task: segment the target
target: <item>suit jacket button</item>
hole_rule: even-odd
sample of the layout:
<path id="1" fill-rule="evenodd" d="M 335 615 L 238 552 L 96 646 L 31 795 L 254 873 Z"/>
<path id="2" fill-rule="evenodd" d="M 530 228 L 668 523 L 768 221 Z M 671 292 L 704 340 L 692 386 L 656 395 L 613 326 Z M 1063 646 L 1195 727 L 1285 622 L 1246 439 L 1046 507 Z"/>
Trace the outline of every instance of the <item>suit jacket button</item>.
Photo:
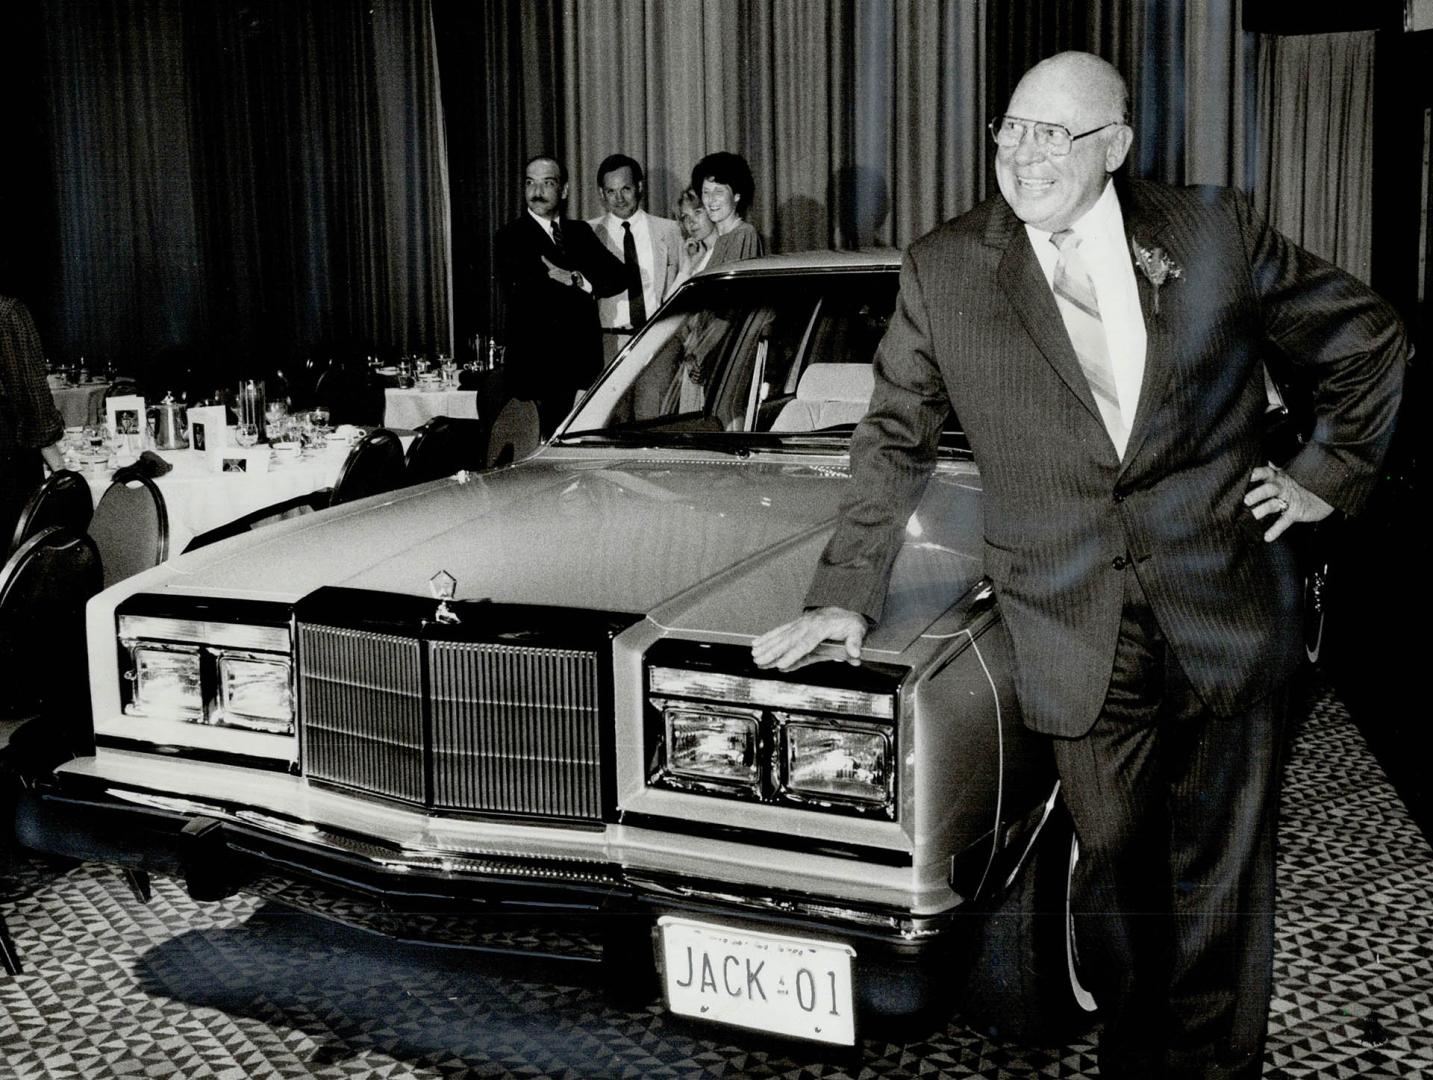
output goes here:
<path id="1" fill-rule="evenodd" d="M 1124 570 L 1128 564 L 1128 561 L 1125 556 L 1121 555 L 1115 557 L 1112 561 L 1112 566 L 1115 570 L 1120 571 Z"/>
<path id="2" fill-rule="evenodd" d="M 1123 490 L 1116 490 L 1113 494 L 1113 502 L 1120 505 L 1125 499 L 1127 493 Z"/>

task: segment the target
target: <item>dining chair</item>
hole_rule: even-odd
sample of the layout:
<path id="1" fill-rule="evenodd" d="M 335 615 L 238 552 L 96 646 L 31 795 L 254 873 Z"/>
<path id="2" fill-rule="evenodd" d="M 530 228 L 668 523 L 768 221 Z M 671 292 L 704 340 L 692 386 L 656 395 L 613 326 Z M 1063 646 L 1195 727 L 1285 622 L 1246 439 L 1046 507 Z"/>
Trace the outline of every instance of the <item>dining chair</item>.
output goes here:
<path id="1" fill-rule="evenodd" d="M 6 547 L 6 557 L 14 553 L 25 540 L 51 525 L 62 525 L 77 533 L 85 532 L 93 513 L 93 500 L 88 484 L 80 473 L 70 470 L 58 470 L 50 475 L 32 495 L 22 510 L 14 531 Z"/>
<path id="2" fill-rule="evenodd" d="M 168 556 L 169 536 L 168 512 L 163 495 L 153 481 L 142 475 L 132 475 L 128 480 L 111 482 L 96 507 L 87 532 L 99 549 L 104 569 L 104 584 L 106 588 L 130 576 L 163 562 Z"/>
<path id="3" fill-rule="evenodd" d="M 460 470 L 479 470 L 484 467 L 487 447 L 487 423 L 480 419 L 435 416 L 419 427 L 406 453 L 404 483 L 410 485 L 450 476 Z"/>
<path id="4" fill-rule="evenodd" d="M 513 398 L 508 400 L 494 418 L 489 437 L 485 464 L 488 469 L 507 464 L 528 456 L 540 446 L 539 415 L 535 403 L 530 400 Z"/>
<path id="5" fill-rule="evenodd" d="M 5 693 L 0 699 L 0 822 L 12 823 L 21 776 L 49 769 L 74 752 L 78 744 L 69 737 L 89 695 L 84 635 L 84 605 L 102 586 L 103 578 L 99 553 L 90 537 L 54 524 L 28 537 L 0 568 L 0 670 L 5 672 Z M 22 972 L 18 954 L 0 914 L 0 962 L 12 975 Z M 0 872 L 10 853 L 10 838 L 0 839 Z"/>
<path id="6" fill-rule="evenodd" d="M 329 505 L 334 506 L 395 489 L 404 485 L 404 453 L 401 440 L 393 432 L 383 428 L 378 428 L 369 433 L 351 449 L 340 470 L 329 499 Z"/>

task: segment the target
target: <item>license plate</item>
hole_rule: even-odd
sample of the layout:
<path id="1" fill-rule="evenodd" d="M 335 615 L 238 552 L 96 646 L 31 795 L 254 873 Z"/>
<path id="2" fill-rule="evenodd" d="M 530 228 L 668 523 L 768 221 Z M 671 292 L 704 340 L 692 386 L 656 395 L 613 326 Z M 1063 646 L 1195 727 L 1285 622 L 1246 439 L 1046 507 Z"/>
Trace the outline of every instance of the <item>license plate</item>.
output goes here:
<path id="1" fill-rule="evenodd" d="M 852 971 L 853 949 L 847 945 L 729 928 L 667 916 L 659 919 L 664 967 L 663 979 L 668 1006 L 673 1013 L 736 1025 L 761 1031 L 843 1045 L 855 1044 Z"/>

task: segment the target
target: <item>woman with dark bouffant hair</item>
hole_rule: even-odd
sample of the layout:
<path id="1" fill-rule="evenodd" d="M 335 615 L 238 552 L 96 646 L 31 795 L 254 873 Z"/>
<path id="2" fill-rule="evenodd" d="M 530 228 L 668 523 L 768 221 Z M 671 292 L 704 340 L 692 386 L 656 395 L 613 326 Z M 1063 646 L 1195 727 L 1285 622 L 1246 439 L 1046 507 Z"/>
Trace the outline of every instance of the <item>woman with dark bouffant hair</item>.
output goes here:
<path id="1" fill-rule="evenodd" d="M 705 266 L 711 267 L 764 254 L 764 242 L 755 227 L 745 220 L 754 196 L 754 180 L 748 164 L 740 155 L 725 151 L 719 151 L 707 155 L 698 162 L 692 173 L 692 189 L 697 192 L 717 233 L 716 242 Z"/>

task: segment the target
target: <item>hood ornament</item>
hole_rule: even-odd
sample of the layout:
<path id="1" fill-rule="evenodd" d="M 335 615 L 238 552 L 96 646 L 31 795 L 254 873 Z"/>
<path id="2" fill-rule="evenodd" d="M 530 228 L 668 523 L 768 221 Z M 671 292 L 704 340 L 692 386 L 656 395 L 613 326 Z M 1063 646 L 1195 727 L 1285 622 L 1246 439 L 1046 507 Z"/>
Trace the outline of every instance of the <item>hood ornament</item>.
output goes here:
<path id="1" fill-rule="evenodd" d="M 439 601 L 433 618 L 437 623 L 451 625 L 461 622 L 459 615 L 450 608 L 448 601 L 455 599 L 457 580 L 445 570 L 440 570 L 429 581 L 430 589 L 435 599 Z"/>

